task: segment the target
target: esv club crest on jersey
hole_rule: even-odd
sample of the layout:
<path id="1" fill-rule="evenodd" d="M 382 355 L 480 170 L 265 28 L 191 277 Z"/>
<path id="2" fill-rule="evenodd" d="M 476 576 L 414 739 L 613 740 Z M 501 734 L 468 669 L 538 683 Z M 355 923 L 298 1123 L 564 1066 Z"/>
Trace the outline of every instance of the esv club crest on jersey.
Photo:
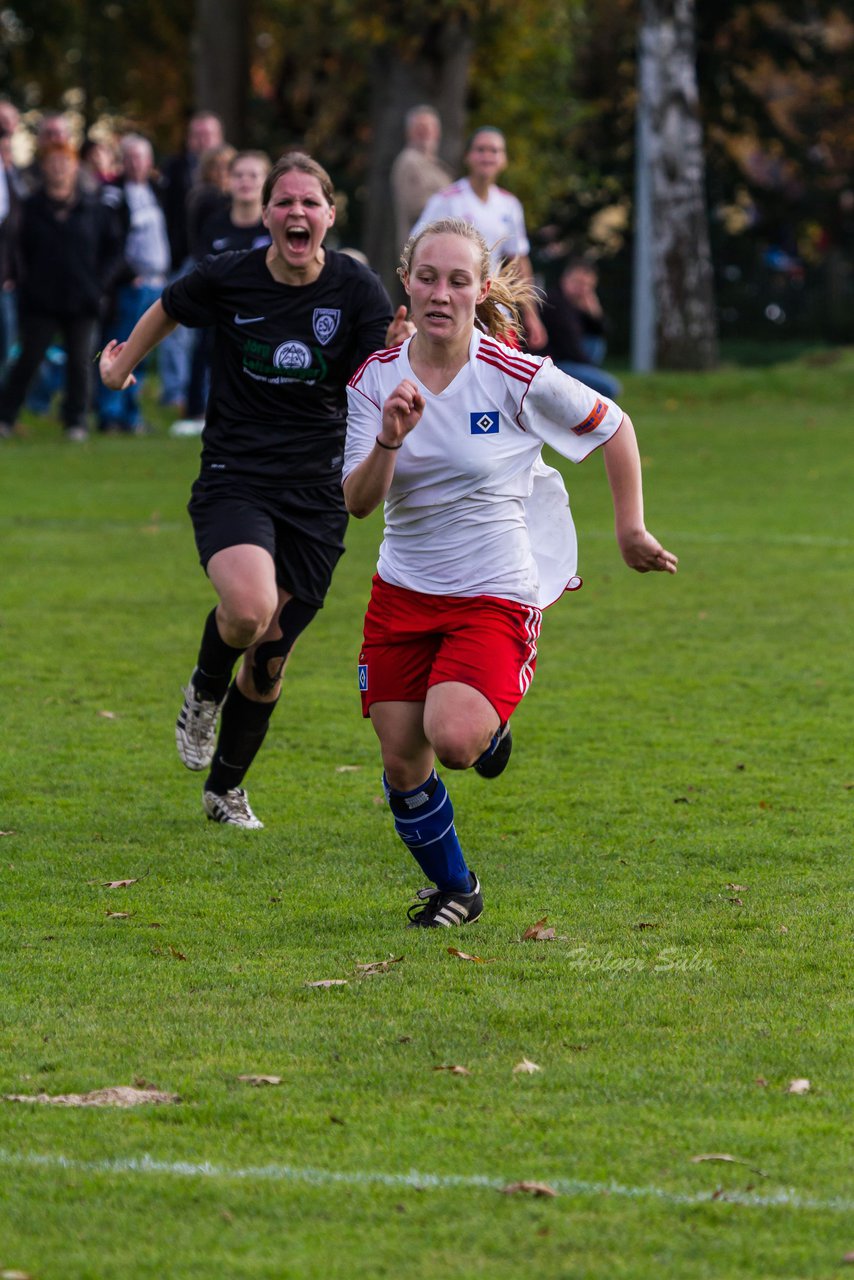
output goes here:
<path id="1" fill-rule="evenodd" d="M 319 342 L 323 345 L 327 345 L 338 331 L 341 315 L 340 309 L 315 308 L 313 314 L 313 331 Z"/>
<path id="2" fill-rule="evenodd" d="M 470 434 L 477 435 L 495 434 L 499 433 L 499 413 L 495 411 L 470 412 Z"/>

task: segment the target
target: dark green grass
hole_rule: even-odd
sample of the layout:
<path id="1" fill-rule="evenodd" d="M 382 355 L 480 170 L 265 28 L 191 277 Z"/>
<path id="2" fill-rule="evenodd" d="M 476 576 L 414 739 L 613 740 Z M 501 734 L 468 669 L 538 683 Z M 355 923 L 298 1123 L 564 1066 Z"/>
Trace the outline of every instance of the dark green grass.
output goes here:
<path id="1" fill-rule="evenodd" d="M 2 786 L 0 836 L 0 1094 L 85 1091 L 142 1077 L 182 1096 L 180 1106 L 121 1112 L 0 1105 L 0 1265 L 47 1277 L 333 1277 L 840 1276 L 851 1237 L 851 986 L 850 407 L 854 360 L 845 352 L 835 361 L 628 381 L 623 400 L 642 437 L 649 525 L 682 559 L 676 579 L 631 575 L 618 560 L 600 458 L 568 471 L 586 587 L 547 613 L 535 686 L 514 719 L 515 753 L 507 774 L 492 786 L 472 774 L 448 777 L 464 845 L 483 882 L 488 909 L 480 924 L 450 937 L 404 932 L 405 903 L 421 879 L 395 838 L 381 803 L 376 740 L 359 715 L 354 663 L 381 524 L 354 524 L 329 602 L 293 657 L 284 701 L 248 784 L 265 831 L 232 833 L 202 820 L 198 779 L 177 764 L 171 728 L 211 594 L 196 562 L 184 506 L 199 446 L 165 436 L 65 446 L 45 423 L 0 453 Z M 496 1187 L 522 1178 L 555 1183 L 556 1200 L 500 1195 Z M 545 913 L 560 937 L 552 943 L 519 943 L 521 932 Z M 386 975 L 359 980 L 356 964 L 404 955 Z M 283 1085 L 260 1090 L 236 1081 L 240 1073 L 278 1074 Z M 147 1156 L 174 1171 L 131 1172 L 124 1163 Z M 494 963 L 466 964 L 446 954 L 451 942 Z M 731 1153 L 746 1164 L 691 1163 L 701 1153 Z M 315 991 L 305 982 L 347 977 L 349 986 Z M 794 1076 L 813 1082 L 804 1098 L 784 1092 Z M 99 881 L 139 876 L 128 890 L 106 890 Z M 523 1056 L 542 1066 L 534 1076 L 512 1074 Z M 695 1200 L 718 1189 L 747 1201 Z M 432 1070 L 459 1062 L 470 1077 Z"/>

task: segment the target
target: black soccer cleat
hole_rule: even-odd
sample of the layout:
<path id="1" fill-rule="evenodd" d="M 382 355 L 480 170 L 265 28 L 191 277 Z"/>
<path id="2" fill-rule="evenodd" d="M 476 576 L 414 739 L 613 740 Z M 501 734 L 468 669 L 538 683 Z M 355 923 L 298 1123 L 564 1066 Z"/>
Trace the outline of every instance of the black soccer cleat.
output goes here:
<path id="1" fill-rule="evenodd" d="M 416 895 L 418 901 L 408 908 L 409 923 L 406 928 L 431 928 L 450 927 L 473 923 L 480 917 L 483 911 L 483 900 L 478 879 L 472 871 L 471 876 L 473 886 L 470 892 L 442 891 L 437 888 L 427 888 L 419 890 Z"/>
<path id="2" fill-rule="evenodd" d="M 512 736 L 509 721 L 505 724 L 494 752 L 489 756 L 476 762 L 473 767 L 481 777 L 492 779 L 500 775 L 506 767 L 512 751 Z"/>

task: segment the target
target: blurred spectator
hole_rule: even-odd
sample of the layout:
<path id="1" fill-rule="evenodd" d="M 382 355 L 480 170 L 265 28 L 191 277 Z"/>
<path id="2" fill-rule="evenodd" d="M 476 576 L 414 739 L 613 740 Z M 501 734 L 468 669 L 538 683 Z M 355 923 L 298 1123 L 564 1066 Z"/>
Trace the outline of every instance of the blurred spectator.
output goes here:
<path id="1" fill-rule="evenodd" d="M 598 274 L 595 266 L 585 258 L 567 261 L 558 283 L 548 290 L 543 311 L 543 317 L 548 335 L 547 353 L 558 368 L 611 399 L 617 398 L 621 390 L 619 381 L 600 367 L 606 355 L 605 319 L 597 292 Z"/>
<path id="2" fill-rule="evenodd" d="M 16 106 L 9 99 L 3 98 L 0 101 L 0 128 L 4 131 L 11 137 L 16 131 L 18 127 L 20 119 L 20 115 Z"/>
<path id="3" fill-rule="evenodd" d="M 102 200 L 119 215 L 126 233 L 124 248 L 125 268 L 115 295 L 113 312 L 105 329 L 105 339 L 125 340 L 140 317 L 160 295 L 166 283 L 170 262 L 170 252 L 165 219 L 152 178 L 154 158 L 150 142 L 139 134 L 128 134 L 121 141 L 122 176 L 114 182 L 103 186 Z M 137 366 L 135 384 L 123 390 L 111 390 L 101 383 L 98 395 L 99 431 L 138 434 L 145 429 L 141 419 L 140 396 L 145 364 Z"/>
<path id="4" fill-rule="evenodd" d="M 397 252 L 401 251 L 413 227 L 430 197 L 447 186 L 453 176 L 438 156 L 438 150 L 441 138 L 441 123 L 437 111 L 429 105 L 417 105 L 407 112 L 405 120 L 406 144 L 393 162 L 390 178 L 396 218 Z"/>
<path id="5" fill-rule="evenodd" d="M 230 205 L 229 184 L 230 165 L 237 153 L 234 147 L 226 144 L 206 149 L 199 158 L 196 179 L 189 193 L 187 201 L 187 226 L 191 261 L 196 264 L 208 251 L 201 237 L 201 228 L 211 217 L 226 213 Z M 186 391 L 186 416 L 175 430 L 185 429 L 189 433 L 187 422 L 191 420 L 199 421 L 203 416 L 207 392 L 207 362 L 204 329 L 195 329 L 189 334 L 188 347 L 189 370 Z"/>
<path id="6" fill-rule="evenodd" d="M 207 150 L 200 156 L 195 180 L 187 196 L 187 235 L 190 255 L 195 263 L 207 252 L 201 241 L 201 229 L 212 215 L 225 213 L 230 205 L 230 173 L 231 165 L 237 153 L 234 147 L 223 144 Z"/>
<path id="7" fill-rule="evenodd" d="M 11 173 L 11 152 L 8 144 L 12 138 L 7 128 L 0 121 L 0 376 L 4 370 L 17 335 L 15 296 L 15 266 L 19 205 L 19 199 Z"/>
<path id="8" fill-rule="evenodd" d="M 116 215 L 92 195 L 82 190 L 79 183 L 79 162 L 76 152 L 67 142 L 44 146 L 41 158 L 42 186 L 25 201 L 21 213 L 19 314 L 20 352 L 9 368 L 0 393 L 0 434 L 10 435 L 29 386 L 56 331 L 62 332 L 66 350 L 66 388 L 62 411 L 66 439 L 77 441 L 86 439 L 91 361 L 101 302 L 122 264 L 122 232 Z"/>
<path id="9" fill-rule="evenodd" d="M 120 173 L 120 166 L 115 148 L 104 140 L 89 137 L 85 140 L 80 149 L 80 165 L 81 181 L 93 191 L 99 191 L 103 186 L 116 180 Z"/>
<path id="10" fill-rule="evenodd" d="M 415 234 L 429 223 L 440 219 L 457 218 L 474 225 L 481 233 L 490 247 L 493 270 L 497 270 L 503 260 L 515 260 L 522 277 L 530 281 L 533 277 L 529 254 L 530 250 L 521 202 L 509 192 L 497 186 L 497 178 L 507 166 L 506 144 L 502 132 L 491 126 L 482 126 L 471 135 L 465 157 L 468 175 L 430 198 L 411 232 Z M 522 315 L 527 343 L 532 350 L 539 351 L 546 345 L 547 335 L 536 307 L 532 305 L 524 307 Z"/>
<path id="11" fill-rule="evenodd" d="M 184 274 L 193 266 L 189 245 L 187 201 L 196 176 L 200 157 L 204 151 L 223 144 L 222 124 L 218 116 L 209 111 L 198 111 L 189 119 L 183 150 L 165 161 L 161 170 L 161 195 L 171 250 L 171 281 Z M 185 410 L 190 369 L 190 333 L 184 326 L 179 326 L 159 345 L 158 364 L 161 381 L 161 401 L 183 414 Z"/>
<path id="12" fill-rule="evenodd" d="M 196 179 L 199 162 L 202 153 L 223 144 L 222 123 L 214 113 L 202 111 L 194 114 L 188 124 L 184 149 L 163 163 L 161 173 L 162 202 L 166 218 L 171 250 L 171 271 L 176 274 L 186 268 L 190 253 L 187 223 L 187 204 L 190 191 Z"/>
<path id="13" fill-rule="evenodd" d="M 71 133 L 69 123 L 65 115 L 59 112 L 50 111 L 43 114 L 37 126 L 35 142 L 35 155 L 31 164 L 20 171 L 24 194 L 28 195 L 41 187 L 43 178 L 41 159 L 46 150 L 57 145 L 71 145 Z"/>
<path id="14" fill-rule="evenodd" d="M 236 153 L 231 160 L 227 177 L 228 196 L 226 206 L 211 213 L 201 227 L 198 240 L 198 258 L 203 257 L 210 253 L 245 250 L 264 246 L 270 244 L 270 236 L 262 218 L 262 194 L 265 179 L 271 168 L 270 157 L 263 151 L 245 151 Z"/>
<path id="15" fill-rule="evenodd" d="M 230 194 L 225 208 L 216 209 L 206 219 L 194 240 L 198 259 L 211 254 L 252 249 L 270 244 L 270 236 L 262 219 L 262 190 L 272 163 L 266 153 L 259 151 L 236 152 L 230 163 L 227 181 Z M 195 342 L 193 350 L 186 418 L 174 424 L 171 429 L 175 435 L 200 434 L 203 427 L 213 349 L 213 328 L 205 327 L 194 331 Z"/>

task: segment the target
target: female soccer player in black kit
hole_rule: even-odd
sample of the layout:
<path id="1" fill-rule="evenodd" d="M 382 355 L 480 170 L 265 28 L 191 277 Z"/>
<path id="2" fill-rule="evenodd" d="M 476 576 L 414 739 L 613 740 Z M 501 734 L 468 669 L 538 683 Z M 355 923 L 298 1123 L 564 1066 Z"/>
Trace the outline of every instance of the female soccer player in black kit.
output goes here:
<path id="1" fill-rule="evenodd" d="M 347 255 L 323 248 L 323 239 L 336 218 L 332 184 L 324 169 L 303 152 L 284 155 L 268 174 L 263 193 L 263 218 L 272 239 L 270 247 L 206 257 L 195 270 L 168 286 L 123 343 L 108 342 L 99 361 L 102 380 L 109 388 L 129 385 L 134 367 L 177 325 L 215 325 L 215 353 L 202 444 L 201 467 L 189 504 L 200 560 L 220 600 L 206 620 L 198 657 L 175 728 L 178 754 L 188 769 L 210 770 L 203 789 L 203 806 L 210 819 L 245 828 L 260 828 L 241 783 L 264 738 L 280 690 L 283 670 L 294 642 L 322 605 L 342 548 L 347 516 L 341 489 L 347 380 L 370 353 L 402 341 L 412 331 L 402 307 L 394 317 L 387 293 L 375 273 Z M 231 668 L 243 656 L 234 681 Z"/>

